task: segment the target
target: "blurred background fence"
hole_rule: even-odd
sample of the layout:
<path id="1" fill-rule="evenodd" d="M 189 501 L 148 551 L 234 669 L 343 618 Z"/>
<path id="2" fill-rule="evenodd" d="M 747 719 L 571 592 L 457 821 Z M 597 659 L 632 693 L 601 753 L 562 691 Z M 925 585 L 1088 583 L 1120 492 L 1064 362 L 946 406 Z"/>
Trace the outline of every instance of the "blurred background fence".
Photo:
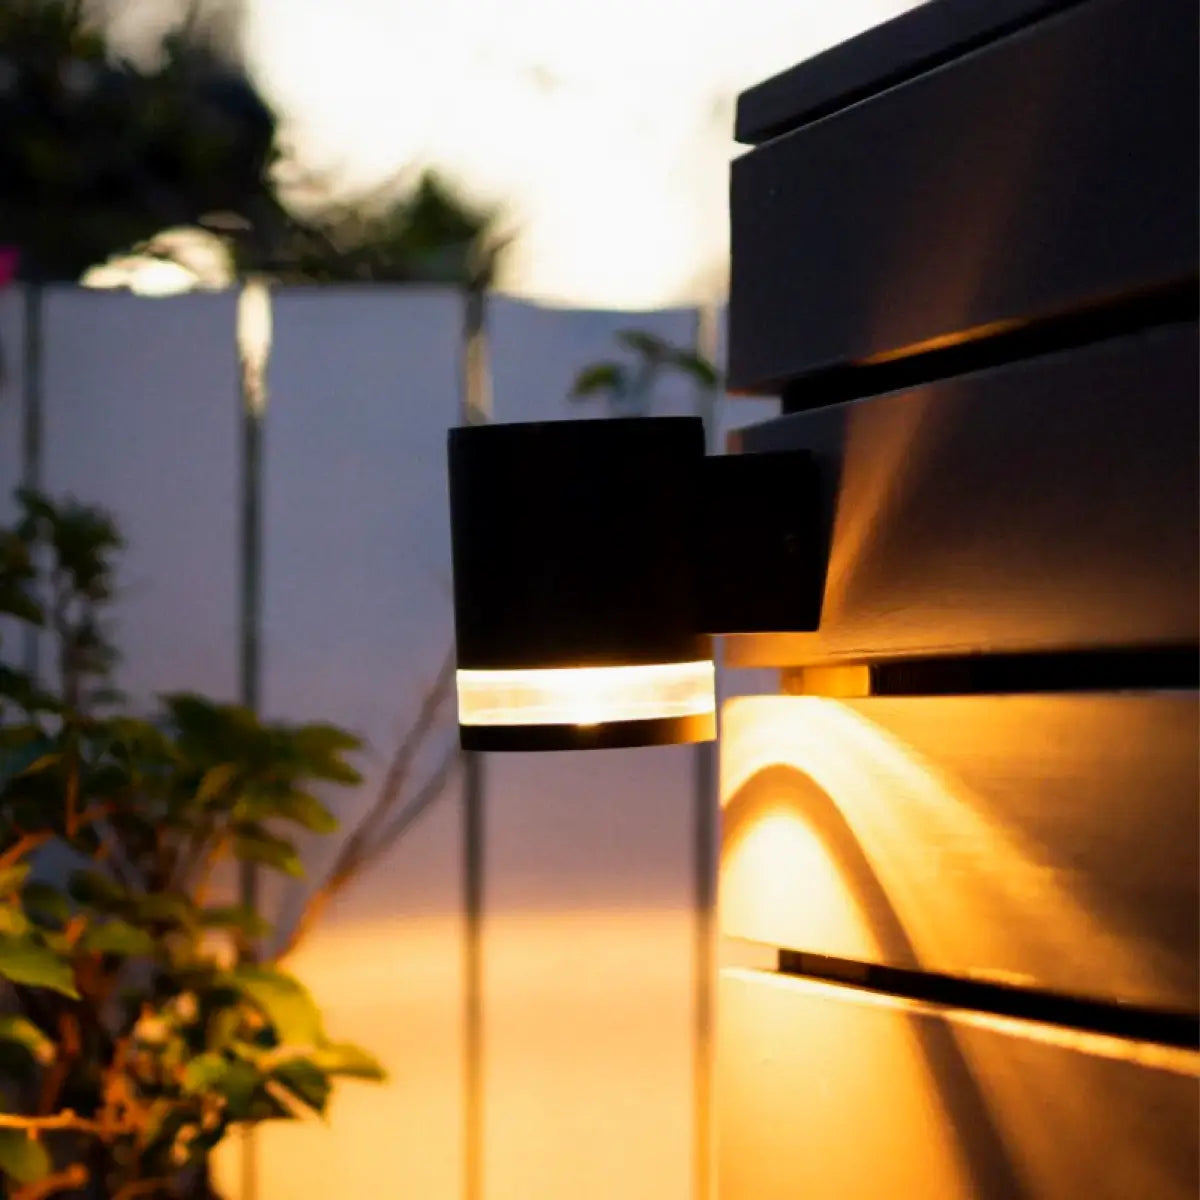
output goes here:
<path id="1" fill-rule="evenodd" d="M 154 299 L 66 286 L 46 287 L 34 331 L 20 287 L 0 291 L 0 337 L 7 372 L 0 398 L 0 487 L 4 502 L 22 479 L 112 510 L 126 535 L 119 607 L 120 685 L 139 701 L 168 690 L 195 690 L 233 701 L 246 692 L 246 571 L 259 582 L 257 690 L 267 717 L 337 721 L 368 739 L 363 787 L 334 797 L 346 824 L 370 806 L 452 643 L 444 439 L 462 409 L 464 296 L 454 288 L 351 286 L 276 288 L 257 471 L 260 537 L 246 541 L 246 447 L 235 291 Z M 576 1200 L 684 1200 L 695 1186 L 695 750 L 685 747 L 489 759 L 487 767 L 483 963 L 481 1193 L 489 1199 L 568 1196 Z M 459 1198 L 464 1187 L 462 778 L 456 773 L 417 822 L 333 904 L 290 962 L 326 1010 L 331 1031 L 375 1050 L 391 1073 L 385 1087 L 352 1084 L 339 1092 L 328 1125 L 270 1128 L 258 1140 L 257 1194 L 262 1200 L 361 1195 Z M 602 416 L 603 410 L 567 398 L 581 368 L 612 356 L 617 331 L 638 328 L 677 345 L 694 346 L 702 321 L 692 308 L 639 313 L 561 310 L 495 297 L 486 304 L 487 367 L 496 421 Z M 653 413 L 697 413 L 706 401 L 687 377 L 664 376 L 653 394 Z M 767 401 L 718 401 L 712 437 L 770 414 Z M 454 736 L 449 711 L 423 750 L 425 771 Z M 240 1172 L 227 1154 L 221 1184 L 239 1195 Z M 297 896 L 276 888 L 270 904 L 286 916 Z"/>

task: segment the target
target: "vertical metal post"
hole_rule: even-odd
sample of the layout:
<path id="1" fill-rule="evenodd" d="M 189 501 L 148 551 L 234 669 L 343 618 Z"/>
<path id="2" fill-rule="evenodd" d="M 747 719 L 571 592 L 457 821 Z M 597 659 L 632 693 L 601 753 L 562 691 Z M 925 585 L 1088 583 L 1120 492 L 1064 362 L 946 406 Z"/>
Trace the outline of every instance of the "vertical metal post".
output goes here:
<path id="1" fill-rule="evenodd" d="M 463 1089 L 464 1115 L 463 1200 L 483 1200 L 484 1118 L 484 1015 L 483 942 L 485 862 L 485 759 L 481 753 L 468 752 L 463 755 L 463 828 L 462 861 L 464 900 Z M 482 286 L 470 286 L 465 293 L 461 406 L 460 417 L 463 424 L 485 424 L 491 419 L 492 407 L 488 373 L 485 321 L 486 292 Z"/>
<path id="2" fill-rule="evenodd" d="M 718 833 L 715 743 L 699 743 L 694 750 L 694 818 L 693 822 L 694 920 L 693 979 L 694 1013 L 693 1080 L 694 1193 L 697 1200 L 714 1200 L 714 1144 L 712 1087 L 714 1018 L 716 850 Z M 701 305 L 697 310 L 695 353 L 712 361 L 716 358 L 718 311 L 715 305 Z M 698 385 L 698 411 L 704 423 L 706 447 L 710 453 L 717 449 L 717 389 Z"/>
<path id="3" fill-rule="evenodd" d="M 240 664 L 239 701 L 248 708 L 257 709 L 259 701 L 260 664 L 258 623 L 260 608 L 260 517 L 259 485 L 261 457 L 261 418 L 247 407 L 243 409 L 241 424 L 242 442 L 241 540 L 240 549 Z M 242 1139 L 240 1200 L 254 1200 L 257 1195 L 258 1169 L 257 1143 L 252 1126 L 248 1127 Z M 256 910 L 259 898 L 258 873 L 254 863 L 241 862 L 238 869 L 239 900 L 247 909 Z"/>
<path id="4" fill-rule="evenodd" d="M 271 302 L 269 289 L 263 281 L 252 279 L 245 282 L 238 299 L 236 338 L 239 364 L 241 424 L 240 568 L 239 607 L 239 702 L 256 712 L 260 703 L 261 677 L 261 573 L 262 551 L 261 522 L 263 424 L 267 400 L 267 369 L 271 340 Z M 254 1200 L 258 1193 L 259 1161 L 253 1127 L 247 1128 L 241 1141 L 240 1200 Z M 254 863 L 239 863 L 239 901 L 249 909 L 257 909 L 259 898 L 259 877 Z"/>
<path id="5" fill-rule="evenodd" d="M 22 411 L 22 446 L 21 483 L 24 488 L 38 490 L 42 485 L 43 418 L 44 286 L 35 276 L 23 284 Z M 36 676 L 39 664 L 39 631 L 29 624 L 24 631 L 23 657 L 25 670 L 32 676 Z"/>

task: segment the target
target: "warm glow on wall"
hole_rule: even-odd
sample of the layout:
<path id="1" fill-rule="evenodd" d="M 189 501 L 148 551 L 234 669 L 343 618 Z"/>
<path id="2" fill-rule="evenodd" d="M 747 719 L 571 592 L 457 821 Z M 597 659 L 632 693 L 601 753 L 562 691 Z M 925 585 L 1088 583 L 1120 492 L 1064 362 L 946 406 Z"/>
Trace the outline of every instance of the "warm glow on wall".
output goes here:
<path id="1" fill-rule="evenodd" d="M 711 660 L 685 663 L 608 667 L 488 671 L 460 670 L 457 675 L 460 724 L 467 725 L 575 725 L 584 727 L 603 723 L 668 718 L 715 717 L 715 670 Z"/>
<path id="2" fill-rule="evenodd" d="M 1102 921 L 1069 872 L 1045 862 L 1043 848 L 1025 839 L 959 777 L 920 752 L 912 741 L 938 740 L 938 731 L 953 728 L 969 738 L 975 755 L 1009 745 L 1028 745 L 1036 730 L 1062 721 L 1063 706 L 1080 703 L 1055 697 L 947 697 L 839 701 L 809 696 L 740 697 L 723 707 L 720 797 L 722 809 L 721 931 L 767 945 L 930 970 L 955 969 L 964 962 L 992 980 L 1024 985 L 1032 976 L 1062 978 L 1065 991 L 1097 962 L 1106 964 L 1103 984 L 1131 997 L 1147 995 L 1153 950 Z M 1098 736 L 1119 736 L 1120 708 L 1096 714 L 1089 728 Z M 954 905 L 933 901 L 952 882 Z M 1054 921 L 1032 923 L 1029 913 L 1054 913 Z"/>

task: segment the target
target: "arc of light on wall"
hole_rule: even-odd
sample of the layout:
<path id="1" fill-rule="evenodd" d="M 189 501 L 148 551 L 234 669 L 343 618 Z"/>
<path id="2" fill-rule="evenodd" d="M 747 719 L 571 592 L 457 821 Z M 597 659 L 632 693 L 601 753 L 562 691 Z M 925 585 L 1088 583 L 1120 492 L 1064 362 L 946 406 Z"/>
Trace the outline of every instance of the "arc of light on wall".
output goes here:
<path id="1" fill-rule="evenodd" d="M 1045 939 L 1046 956 L 1081 955 L 1108 963 L 1113 981 L 1128 993 L 1135 990 L 1144 972 L 1148 948 L 1126 943 L 1066 888 L 1063 876 L 993 817 L 960 781 L 949 778 L 903 741 L 844 702 L 813 696 L 739 697 L 725 706 L 720 791 L 722 805 L 727 807 L 755 775 L 782 768 L 810 780 L 832 800 L 901 923 L 907 938 L 925 966 L 968 959 L 992 965 L 991 978 L 1005 978 L 1010 945 L 1028 945 L 1031 938 Z M 723 899 L 727 928 L 738 935 L 780 946 L 781 925 L 801 889 L 812 918 L 838 919 L 828 907 L 838 899 L 820 850 L 795 806 L 769 806 L 728 851 L 727 870 L 738 872 Z M 954 912 L 929 908 L 925 882 L 933 872 L 955 879 L 958 890 Z M 1055 920 L 1035 929 L 1023 924 L 1018 932 L 997 915 L 1026 911 L 1054 912 Z"/>

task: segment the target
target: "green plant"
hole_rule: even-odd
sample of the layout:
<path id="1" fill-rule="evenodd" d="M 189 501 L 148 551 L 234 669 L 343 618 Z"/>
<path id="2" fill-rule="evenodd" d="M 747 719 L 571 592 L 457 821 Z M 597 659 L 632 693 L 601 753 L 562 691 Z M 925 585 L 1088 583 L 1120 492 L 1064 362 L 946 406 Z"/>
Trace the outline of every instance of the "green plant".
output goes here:
<path id="1" fill-rule="evenodd" d="M 261 914 L 218 895 L 225 869 L 246 860 L 292 876 L 302 869 L 288 830 L 328 835 L 338 823 L 312 789 L 316 784 L 354 784 L 360 777 L 347 760 L 358 741 L 334 725 L 271 725 L 245 709 L 188 694 L 167 696 L 153 720 L 131 715 L 108 682 L 115 655 L 105 633 L 119 536 L 111 520 L 98 510 L 20 492 L 18 519 L 0 532 L 0 626 L 8 648 L 21 630 L 35 630 L 52 669 L 30 672 L 0 663 L 0 981 L 0 1170 L 14 1200 L 27 1200 L 71 1190 L 125 1200 L 207 1194 L 205 1161 L 234 1127 L 322 1113 L 338 1076 L 381 1079 L 381 1068 L 365 1050 L 328 1040 L 315 1001 L 295 978 L 254 954 L 268 927 Z"/>
<path id="2" fill-rule="evenodd" d="M 571 399 L 584 400 L 600 397 L 607 400 L 617 414 L 642 416 L 648 414 L 654 387 L 661 375 L 672 372 L 683 374 L 701 388 L 711 392 L 717 388 L 720 379 L 716 370 L 708 359 L 688 349 L 676 346 L 647 332 L 639 330 L 625 330 L 615 334 L 618 345 L 630 354 L 632 361 L 604 361 L 585 367 L 576 378 L 571 393 Z"/>

